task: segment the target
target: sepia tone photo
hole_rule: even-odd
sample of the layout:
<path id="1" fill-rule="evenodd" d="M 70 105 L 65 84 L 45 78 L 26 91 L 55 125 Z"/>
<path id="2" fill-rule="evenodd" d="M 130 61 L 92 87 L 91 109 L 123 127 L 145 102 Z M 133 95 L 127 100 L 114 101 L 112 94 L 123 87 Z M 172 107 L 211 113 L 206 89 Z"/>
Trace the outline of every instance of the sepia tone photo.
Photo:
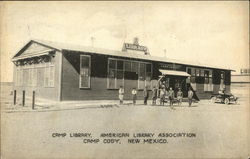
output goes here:
<path id="1" fill-rule="evenodd" d="M 88 1 L 84 2 L 76 1 L 1 1 L 0 6 L 0 15 L 1 97 L 1 159 L 97 159 L 110 158 L 114 159 L 141 158 L 163 159 L 167 158 L 186 159 L 206 158 L 213 159 L 248 159 L 250 155 L 250 117 L 249 106 L 250 78 L 249 55 L 249 1 L 156 1 Z"/>

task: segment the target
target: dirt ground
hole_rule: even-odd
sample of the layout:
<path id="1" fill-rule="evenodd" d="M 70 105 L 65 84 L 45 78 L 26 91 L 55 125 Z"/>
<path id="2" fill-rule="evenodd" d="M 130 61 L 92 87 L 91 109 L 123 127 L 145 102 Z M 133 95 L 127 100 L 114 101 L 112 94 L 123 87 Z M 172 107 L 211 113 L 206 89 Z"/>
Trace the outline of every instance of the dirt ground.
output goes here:
<path id="1" fill-rule="evenodd" d="M 208 100 L 203 100 L 195 104 L 191 107 L 187 107 L 187 102 L 181 106 L 177 106 L 173 109 L 161 106 L 128 105 L 112 107 L 99 107 L 58 111 L 48 111 L 40 112 L 36 111 L 11 113 L 1 112 L 1 157 L 5 159 L 28 158 L 52 159 L 53 158 L 74 159 L 87 158 L 167 158 L 246 158 L 250 157 L 249 136 L 249 120 L 249 85 L 236 85 L 232 87 L 232 92 L 236 95 L 240 97 L 239 103 L 228 105 L 216 103 L 212 103 Z M 165 137 L 168 143 L 142 143 L 136 144 L 128 143 L 128 139 L 132 139 L 134 133 L 155 133 L 155 135 L 162 133 L 195 133 L 197 137 Z M 100 139 L 99 143 L 84 143 L 84 137 L 69 137 L 70 133 L 91 133 L 91 139 Z M 129 133 L 130 138 L 101 138 L 100 133 Z M 103 143 L 103 139 L 120 139 L 118 143 Z M 53 137 L 54 133 L 67 134 L 66 137 Z M 1 99 L 1 103 L 9 103 Z M 145 139 L 145 136 L 138 139 Z"/>

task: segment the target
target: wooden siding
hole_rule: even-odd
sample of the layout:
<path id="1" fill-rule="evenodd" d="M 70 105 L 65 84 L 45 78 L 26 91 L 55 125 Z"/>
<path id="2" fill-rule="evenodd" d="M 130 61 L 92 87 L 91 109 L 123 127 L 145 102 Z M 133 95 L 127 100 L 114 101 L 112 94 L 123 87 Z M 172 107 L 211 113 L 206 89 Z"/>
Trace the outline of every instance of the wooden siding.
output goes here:
<path id="1" fill-rule="evenodd" d="M 68 55 L 70 54 L 66 51 L 63 55 L 62 68 L 62 100 L 99 100 L 103 99 L 118 100 L 118 89 L 107 89 L 107 62 L 108 58 L 104 56 L 100 56 L 92 55 L 91 58 L 91 67 L 94 69 L 91 69 L 91 76 L 90 85 L 91 85 L 90 89 L 83 89 L 79 88 L 79 62 L 80 54 L 74 54 Z M 131 99 L 131 91 L 133 87 L 137 87 L 137 80 L 124 80 L 125 88 L 124 100 L 125 99 Z M 142 91 L 138 91 L 138 99 L 142 99 Z"/>
<path id="2" fill-rule="evenodd" d="M 61 52 L 56 52 L 55 55 L 55 62 L 54 83 L 54 87 L 44 87 L 44 71 L 41 71 L 39 67 L 37 73 L 37 86 L 16 86 L 14 83 L 13 90 L 17 90 L 17 94 L 21 99 L 22 91 L 25 90 L 27 98 L 28 97 L 31 97 L 32 93 L 32 91 L 35 91 L 36 93 L 36 98 L 46 99 L 51 100 L 57 101 L 59 100 L 60 92 L 60 71 L 59 60 L 61 60 Z M 16 77 L 16 66 L 14 66 L 14 72 L 13 81 L 15 81 Z"/>
<path id="3" fill-rule="evenodd" d="M 28 47 L 22 52 L 21 53 L 20 52 L 21 56 L 26 55 L 32 55 L 37 53 L 40 52 L 52 49 L 47 47 L 46 47 L 36 43 L 32 42 L 33 43 L 30 43 Z"/>

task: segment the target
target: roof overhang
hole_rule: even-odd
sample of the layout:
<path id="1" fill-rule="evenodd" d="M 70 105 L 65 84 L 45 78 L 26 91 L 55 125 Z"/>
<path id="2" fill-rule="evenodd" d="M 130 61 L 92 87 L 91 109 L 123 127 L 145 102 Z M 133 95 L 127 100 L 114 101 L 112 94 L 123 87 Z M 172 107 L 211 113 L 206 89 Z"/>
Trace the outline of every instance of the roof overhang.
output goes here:
<path id="1" fill-rule="evenodd" d="M 16 57 L 12 58 L 13 63 L 15 61 L 16 61 L 20 60 L 25 59 L 36 57 L 47 55 L 48 55 L 56 49 L 49 49 L 47 50 L 41 51 L 34 54 L 35 53 L 28 55 L 23 55 Z"/>
<path id="2" fill-rule="evenodd" d="M 182 71 L 167 70 L 159 69 L 159 70 L 162 74 L 163 75 L 167 75 L 178 76 L 182 76 L 187 77 L 192 76 L 186 72 Z"/>

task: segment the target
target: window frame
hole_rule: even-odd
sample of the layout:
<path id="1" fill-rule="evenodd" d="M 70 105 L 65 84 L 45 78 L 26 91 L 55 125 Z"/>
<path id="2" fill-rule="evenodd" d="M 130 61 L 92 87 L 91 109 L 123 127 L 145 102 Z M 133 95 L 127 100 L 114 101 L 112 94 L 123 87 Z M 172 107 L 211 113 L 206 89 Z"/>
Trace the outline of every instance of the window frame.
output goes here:
<path id="1" fill-rule="evenodd" d="M 194 81 L 191 78 L 194 78 L 195 81 L 197 77 L 204 77 L 204 84 L 203 82 L 204 87 L 204 92 L 213 92 L 213 71 L 212 69 L 202 68 L 191 67 L 187 66 L 186 69 L 187 74 L 188 72 L 189 68 L 191 72 L 190 81 L 190 83 L 195 84 L 198 82 L 191 82 L 192 81 Z M 209 90 L 205 90 L 206 89 L 205 85 L 209 85 L 207 86 L 212 88 Z M 193 77 L 192 72 L 193 68 L 194 70 L 195 75 Z M 206 76 L 205 72 L 208 71 L 208 76 Z M 197 76 L 197 72 L 199 72 L 199 76 Z M 206 79 L 208 79 L 208 83 L 206 83 Z M 201 73 L 202 72 L 204 73 Z"/>
<path id="2" fill-rule="evenodd" d="M 55 64 L 53 63 L 50 62 L 52 61 L 47 61 L 49 62 L 45 62 L 41 64 L 41 67 L 45 68 L 44 69 L 44 82 L 43 80 L 44 84 L 44 88 L 53 88 L 55 87 Z M 54 70 L 53 75 L 54 73 L 53 80 L 53 85 L 50 85 L 51 78 L 50 76 L 51 68 L 53 68 Z M 48 76 L 48 85 L 46 85 L 46 73 Z"/>
<path id="3" fill-rule="evenodd" d="M 90 89 L 91 87 L 91 55 L 87 55 L 83 54 L 85 55 L 80 55 L 80 63 L 79 78 L 79 88 L 82 89 Z M 82 80 L 81 76 L 82 62 L 82 57 L 89 57 L 89 66 L 88 70 L 89 68 L 88 75 L 89 73 L 88 82 L 88 87 L 82 87 L 81 84 L 81 78 Z"/>
<path id="4" fill-rule="evenodd" d="M 152 63 L 148 62 L 140 62 L 139 60 L 138 71 L 138 75 L 139 77 L 140 69 L 140 63 L 144 63 L 145 65 L 145 74 L 144 87 L 148 86 L 147 85 L 147 72 L 148 74 L 147 69 L 147 64 L 150 64 L 151 65 L 151 69 L 150 72 L 151 70 L 150 75 L 151 73 L 150 78 L 150 88 L 146 88 L 149 90 L 153 89 L 152 88 L 152 81 L 151 83 L 152 79 L 152 74 L 153 74 L 152 70 L 153 72 L 152 67 Z M 138 90 L 142 90 L 145 88 L 139 88 L 140 83 L 139 85 L 139 83 L 140 79 L 138 76 L 138 87 L 137 85 Z"/>
<path id="5" fill-rule="evenodd" d="M 146 79 L 146 64 L 150 64 L 151 65 L 151 69 L 150 84 L 152 88 L 152 77 L 153 73 L 152 70 L 153 72 L 152 66 L 153 68 L 153 64 L 149 62 L 140 61 L 136 60 L 130 60 L 118 58 L 116 58 L 110 57 L 112 58 L 108 58 L 107 71 L 107 89 L 111 90 L 118 89 L 119 89 L 117 85 L 117 77 L 115 77 L 115 87 L 113 88 L 109 88 L 109 70 L 110 70 L 109 66 L 110 60 L 115 60 L 116 62 L 116 72 L 117 74 L 117 70 L 121 70 L 119 69 L 117 69 L 117 61 L 123 61 L 123 80 L 122 84 L 124 88 L 124 83 L 125 79 L 124 77 L 125 67 L 125 63 L 126 61 L 130 62 L 131 68 L 131 72 L 133 72 L 132 69 L 132 63 L 134 62 L 138 63 L 138 69 L 137 71 L 138 75 L 137 86 L 137 90 L 144 90 L 141 88 L 139 89 L 139 77 L 140 67 L 140 63 L 144 63 L 145 65 L 145 73 L 144 88 L 147 84 Z M 149 89 L 151 89 L 150 87 Z"/>
<path id="6" fill-rule="evenodd" d="M 204 92 L 213 92 L 213 80 L 212 76 L 213 72 L 212 71 L 214 70 L 210 69 L 203 69 L 204 71 L 204 76 L 205 82 L 207 78 L 208 79 L 208 83 L 204 83 Z M 209 90 L 205 90 L 205 86 L 206 84 L 208 89 L 209 87 Z M 208 76 L 206 76 L 205 72 L 208 71 Z M 211 86 L 211 90 L 210 88 Z"/>
<path id="7" fill-rule="evenodd" d="M 123 61 L 123 71 L 122 69 L 123 73 L 123 75 L 122 84 L 124 88 L 124 78 L 125 64 L 124 60 L 116 58 L 108 58 L 108 61 L 107 68 L 108 66 L 107 71 L 107 89 L 111 90 L 115 90 L 119 89 L 117 85 L 117 70 L 121 71 L 122 70 L 117 68 L 118 64 L 117 66 L 117 61 Z M 115 69 L 111 68 L 113 69 L 111 70 L 115 70 L 115 79 L 114 77 L 115 81 L 115 87 L 111 88 L 109 86 L 109 80 L 110 80 L 109 76 L 110 66 L 109 68 L 110 62 L 110 60 L 112 60 L 116 61 L 116 67 Z"/>

